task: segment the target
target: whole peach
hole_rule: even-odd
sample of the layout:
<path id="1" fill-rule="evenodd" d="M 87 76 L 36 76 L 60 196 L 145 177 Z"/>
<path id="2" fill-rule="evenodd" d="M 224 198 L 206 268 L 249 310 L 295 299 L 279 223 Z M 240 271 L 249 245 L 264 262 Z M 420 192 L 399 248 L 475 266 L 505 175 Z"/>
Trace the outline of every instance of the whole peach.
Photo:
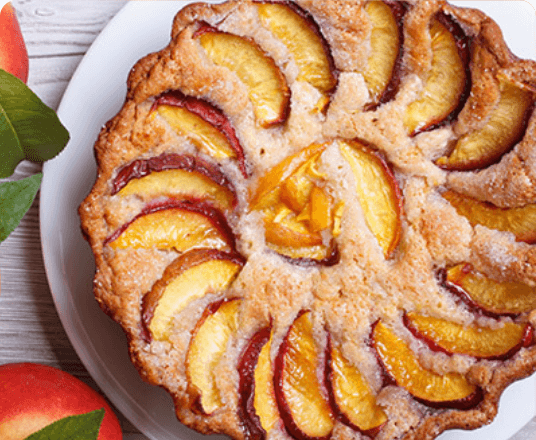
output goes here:
<path id="1" fill-rule="evenodd" d="M 68 416 L 84 414 L 94 410 L 105 408 L 105 415 L 100 428 L 98 440 L 122 440 L 122 432 L 118 419 L 104 398 L 92 388 L 70 374 L 53 367 L 34 363 L 13 363 L 0 365 L 0 439 L 5 440 L 22 440 L 52 423 Z"/>
<path id="2" fill-rule="evenodd" d="M 1 31 L 0 38 L 0 68 L 12 74 L 21 80 L 26 83 L 28 78 L 29 65 L 27 49 L 24 41 L 16 14 L 10 2 L 5 4 L 0 12 L 0 27 Z"/>

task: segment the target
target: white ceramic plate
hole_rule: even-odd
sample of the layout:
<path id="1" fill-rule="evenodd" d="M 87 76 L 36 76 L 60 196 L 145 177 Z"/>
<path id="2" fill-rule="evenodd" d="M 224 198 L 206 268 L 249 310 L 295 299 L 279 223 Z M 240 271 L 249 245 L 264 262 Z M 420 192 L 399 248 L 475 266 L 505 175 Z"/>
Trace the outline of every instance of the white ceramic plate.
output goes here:
<path id="1" fill-rule="evenodd" d="M 103 124 L 117 113 L 124 101 L 127 75 L 134 63 L 146 54 L 163 48 L 168 42 L 173 15 L 189 1 L 134 1 L 128 3 L 107 26 L 88 51 L 72 79 L 58 110 L 59 117 L 71 133 L 71 141 L 62 154 L 45 164 L 40 206 L 41 235 L 45 266 L 53 298 L 63 325 L 77 353 L 91 375 L 113 403 L 140 431 L 153 440 L 200 440 L 206 438 L 185 427 L 176 420 L 171 399 L 162 389 L 144 384 L 128 359 L 126 339 L 121 329 L 101 312 L 93 297 L 92 286 L 94 263 L 91 251 L 81 234 L 77 208 L 90 190 L 95 180 L 96 168 L 93 153 L 93 144 Z M 535 386 L 533 377 L 512 385 L 503 395 L 498 418 L 490 426 L 471 432 L 453 431 L 443 434 L 440 439 L 489 440 L 506 440 L 535 415 Z M 514 53 L 522 57 L 536 58 L 536 49 L 531 42 L 536 41 L 536 16 L 530 5 L 523 1 L 494 2 L 466 1 L 464 5 L 474 5 L 482 9 L 499 22 Z"/>

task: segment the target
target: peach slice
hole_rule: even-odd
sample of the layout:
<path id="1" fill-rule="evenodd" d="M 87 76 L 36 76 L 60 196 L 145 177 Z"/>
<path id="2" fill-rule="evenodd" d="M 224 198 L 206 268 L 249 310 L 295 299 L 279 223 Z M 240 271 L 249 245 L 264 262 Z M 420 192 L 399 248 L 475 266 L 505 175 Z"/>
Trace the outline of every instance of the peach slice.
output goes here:
<path id="1" fill-rule="evenodd" d="M 314 233 L 318 233 L 324 230 L 331 228 L 333 224 L 333 218 L 332 214 L 333 200 L 323 189 L 315 185 L 314 185 L 311 191 L 310 196 L 309 211 L 307 215 L 308 217 L 310 230 Z"/>
<path id="2" fill-rule="evenodd" d="M 272 334 L 270 326 L 258 331 L 249 342 L 242 355 L 238 366 L 239 378 L 239 413 L 248 432 L 248 438 L 265 439 L 267 433 L 273 429 L 280 419 L 275 398 L 273 379 L 273 366 L 270 355 L 272 340 Z"/>
<path id="3" fill-rule="evenodd" d="M 288 246 L 279 246 L 269 243 L 268 247 L 272 250 L 291 263 L 299 266 L 306 267 L 316 266 L 317 265 L 329 267 L 338 264 L 340 260 L 340 254 L 336 243 L 332 242 L 328 245 L 324 245 L 296 248 Z"/>
<path id="4" fill-rule="evenodd" d="M 313 335 L 313 323 L 310 311 L 306 311 L 299 314 L 291 326 L 279 349 L 275 365 L 274 380 L 276 397 L 282 419 L 289 434 L 297 440 L 328 439 L 334 427 L 334 419 L 323 385 L 317 374 L 319 362 L 319 355 Z"/>
<path id="5" fill-rule="evenodd" d="M 305 225 L 297 221 L 292 220 L 287 220 L 275 222 L 269 217 L 265 219 L 265 236 L 268 247 L 275 252 L 292 262 L 304 266 L 310 266 L 316 264 L 327 266 L 331 266 L 339 263 L 339 255 L 337 245 L 332 242 L 328 245 L 323 244 L 322 236 L 319 232 L 314 233 L 309 230 Z"/>
<path id="6" fill-rule="evenodd" d="M 332 345 L 330 340 L 330 347 L 328 360 L 328 385 L 331 405 L 337 418 L 343 423 L 364 434 L 373 437 L 378 433 L 387 421 L 387 416 L 381 407 L 377 405 L 375 396 L 357 367 L 349 362 L 338 348 Z"/>
<path id="7" fill-rule="evenodd" d="M 237 198 L 232 185 L 228 178 L 223 174 L 219 168 L 195 156 L 172 154 L 164 154 L 160 156 L 144 159 L 136 160 L 120 170 L 113 183 L 112 195 L 118 194 L 122 197 L 136 195 L 148 199 L 153 199 L 160 196 L 210 201 L 217 209 L 230 211 L 235 208 L 237 203 Z"/>
<path id="8" fill-rule="evenodd" d="M 192 408 L 202 414 L 212 414 L 224 405 L 216 382 L 215 369 L 221 360 L 232 337 L 237 333 L 239 325 L 238 317 L 241 301 L 240 299 L 230 299 L 211 304 L 205 310 L 194 331 L 186 356 L 186 374 L 193 401 Z"/>
<path id="9" fill-rule="evenodd" d="M 390 256 L 398 244 L 401 234 L 402 195 L 393 173 L 390 167 L 379 153 L 357 141 L 339 141 L 340 149 L 343 156 L 348 162 L 355 177 L 357 195 L 365 216 L 366 221 L 369 228 L 378 241 L 386 258 Z"/>
<path id="10" fill-rule="evenodd" d="M 298 175 L 305 181 L 310 181 L 303 173 L 308 167 L 303 164 L 314 164 L 326 148 L 326 144 L 313 144 L 293 155 L 288 157 L 273 168 L 259 180 L 255 192 L 253 192 L 250 198 L 250 205 L 252 210 L 257 210 L 262 209 L 271 204 L 273 199 L 280 197 L 281 185 L 294 174 Z M 296 186 L 300 187 L 304 186 L 303 182 L 300 183 L 296 182 Z M 299 205 L 296 209 L 300 210 L 305 206 L 305 202 L 303 205 Z M 290 193 L 296 193 L 296 188 L 291 188 Z M 308 199 L 308 192 L 305 197 L 301 197 L 306 200 Z M 296 172 L 300 167 L 303 172 Z"/>
<path id="11" fill-rule="evenodd" d="M 469 383 L 465 377 L 458 373 L 449 373 L 441 375 L 423 368 L 415 355 L 406 342 L 399 337 L 381 321 L 377 321 L 373 327 L 372 336 L 372 343 L 388 376 L 394 380 L 397 385 L 407 390 L 415 399 L 428 406 L 436 408 L 445 408 L 468 409 L 477 405 L 482 397 L 482 390 L 474 384 Z"/>
<path id="12" fill-rule="evenodd" d="M 243 175 L 247 177 L 244 152 L 233 126 L 221 110 L 206 101 L 185 95 L 176 90 L 162 94 L 155 100 L 152 110 L 156 112 L 167 121 L 174 131 L 190 140 L 199 150 L 217 159 L 231 158 L 237 160 L 239 168 Z"/>
<path id="13" fill-rule="evenodd" d="M 171 199 L 161 203 L 150 204 L 132 220 L 120 228 L 105 240 L 104 245 L 108 245 L 114 249 L 146 249 L 155 248 L 165 250 L 174 250 L 178 252 L 185 252 L 194 248 L 213 248 L 226 251 L 232 251 L 235 247 L 234 235 L 221 212 L 205 202 Z"/>
<path id="14" fill-rule="evenodd" d="M 325 244 L 320 230 L 313 230 L 313 222 L 308 220 L 305 223 L 292 213 L 287 217 L 278 219 L 278 214 L 272 210 L 264 210 L 264 216 L 265 236 L 267 245 L 269 248 L 283 256 L 293 259 L 302 260 L 299 262 L 307 266 L 315 262 L 324 265 L 332 265 L 338 263 L 338 254 L 334 243 L 327 245 Z M 325 207 L 325 209 L 316 211 L 316 216 L 321 218 L 315 221 L 317 225 L 322 225 L 331 224 L 331 211 L 330 207 Z M 281 212 L 288 213 L 288 210 L 283 207 Z M 325 219 L 323 215 L 330 215 Z M 307 214 L 307 220 L 311 215 Z M 311 208 L 305 210 L 310 212 Z"/>
<path id="15" fill-rule="evenodd" d="M 467 56 L 468 46 L 462 37 L 460 44 L 457 36 L 464 33 L 452 19 L 443 14 L 439 14 L 431 21 L 430 31 L 432 54 L 431 69 L 419 98 L 409 105 L 404 116 L 404 124 L 408 133 L 413 136 L 421 132 L 435 128 L 454 119 L 463 107 L 470 90 L 470 77 L 467 71 Z"/>
<path id="16" fill-rule="evenodd" d="M 515 315 L 529 312 L 536 308 L 536 289 L 526 284 L 518 282 L 497 282 L 475 271 L 470 264 L 461 264 L 450 268 L 446 271 L 444 282 L 449 289 L 458 295 L 472 306 L 485 313 L 493 316 L 504 315 Z"/>
<path id="17" fill-rule="evenodd" d="M 378 0 L 373 0 L 366 4 L 365 9 L 370 19 L 372 26 L 370 41 L 371 49 L 371 54 L 368 59 L 367 67 L 363 74 L 372 101 L 366 106 L 366 110 L 373 110 L 383 103 L 387 102 L 393 98 L 397 91 L 400 80 L 399 67 L 402 56 L 402 33 L 401 24 L 406 9 L 402 2 L 386 2 Z"/>
<path id="18" fill-rule="evenodd" d="M 214 249 L 195 249 L 181 255 L 170 265 L 166 269 L 161 279 L 155 283 L 151 291 L 144 296 L 142 303 L 142 317 L 146 332 L 146 340 L 153 338 L 157 340 L 168 339 L 173 317 L 182 312 L 191 302 L 204 296 L 209 293 L 217 293 L 226 290 L 237 277 L 245 262 L 240 255 L 227 253 Z"/>
<path id="19" fill-rule="evenodd" d="M 261 23 L 286 45 L 299 68 L 299 74 L 297 79 L 309 83 L 318 89 L 327 98 L 336 86 L 337 82 L 333 60 L 327 43 L 313 17 L 293 3 L 277 3 L 265 2 L 257 5 Z M 330 99 L 324 99 L 327 104 Z"/>
<path id="20" fill-rule="evenodd" d="M 534 104 L 534 93 L 520 88 L 505 80 L 500 80 L 500 99 L 489 120 L 482 128 L 464 136 L 457 141 L 454 148 L 448 156 L 439 158 L 436 162 L 439 167 L 451 170 L 472 170 L 486 167 L 498 161 L 502 156 L 513 148 L 525 135 L 529 116 Z"/>
<path id="21" fill-rule="evenodd" d="M 323 242 L 321 234 L 317 232 L 311 232 L 303 223 L 290 219 L 286 219 L 277 221 L 271 216 L 267 215 L 265 218 L 265 235 L 267 242 L 276 246 L 298 248 L 316 246 L 321 246 Z"/>
<path id="22" fill-rule="evenodd" d="M 462 194 L 449 190 L 441 194 L 455 208 L 459 215 L 466 217 L 473 227 L 478 224 L 491 229 L 513 233 L 518 241 L 529 243 L 536 243 L 536 204 L 528 204 L 522 207 L 514 208 L 499 208 L 487 202 L 483 202 Z"/>
<path id="23" fill-rule="evenodd" d="M 404 315 L 404 323 L 415 336 L 425 341 L 432 350 L 444 352 L 450 354 L 462 354 L 482 359 L 507 359 L 514 355 L 521 347 L 529 345 L 532 340 L 532 327 L 527 324 L 521 324 L 506 322 L 500 327 L 495 328 L 483 327 L 474 325 L 466 326 L 442 319 L 410 312 Z"/>
<path id="24" fill-rule="evenodd" d="M 236 74 L 247 88 L 249 97 L 253 105 L 255 117 L 261 127 L 266 128 L 283 123 L 287 118 L 290 107 L 290 91 L 285 78 L 273 59 L 262 50 L 254 40 L 229 33 L 222 32 L 207 24 L 200 24 L 200 28 L 195 34 L 210 60 L 217 65 L 227 68 Z"/>
<path id="25" fill-rule="evenodd" d="M 293 211 L 297 213 L 303 212 L 308 205 L 310 201 L 312 191 L 315 185 L 310 176 L 303 172 L 298 171 L 283 182 L 281 186 L 280 200 Z"/>

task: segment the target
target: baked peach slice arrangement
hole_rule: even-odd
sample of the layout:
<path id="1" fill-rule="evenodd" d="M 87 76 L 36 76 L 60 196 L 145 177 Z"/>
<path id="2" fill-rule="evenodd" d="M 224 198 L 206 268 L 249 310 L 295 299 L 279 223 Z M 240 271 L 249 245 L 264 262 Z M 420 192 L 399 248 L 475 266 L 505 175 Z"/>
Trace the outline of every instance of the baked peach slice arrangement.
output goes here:
<path id="1" fill-rule="evenodd" d="M 409 135 L 414 136 L 424 131 L 428 131 L 451 121 L 456 117 L 463 107 L 470 91 L 470 75 L 468 71 L 468 53 L 469 49 L 467 38 L 457 23 L 446 14 L 438 13 L 431 21 L 429 29 L 431 40 L 432 57 L 431 66 L 428 77 L 424 80 L 423 89 L 418 99 L 409 105 L 404 116 L 404 124 Z"/>
<path id="2" fill-rule="evenodd" d="M 536 308 L 536 288 L 520 282 L 502 282 L 496 281 L 479 273 L 469 264 L 460 264 L 447 269 L 444 273 L 444 285 L 460 297 L 474 309 L 491 316 L 510 315 L 517 315 L 529 312 Z"/>
<path id="3" fill-rule="evenodd" d="M 261 23 L 286 45 L 299 69 L 298 80 L 309 83 L 319 90 L 323 97 L 318 107 L 322 111 L 329 102 L 329 97 L 337 84 L 337 78 L 335 72 L 334 64 L 329 47 L 314 19 L 305 11 L 292 2 L 275 3 L 271 2 L 259 2 L 257 7 Z"/>
<path id="4" fill-rule="evenodd" d="M 397 246 L 401 235 L 401 218 L 403 206 L 402 194 L 392 170 L 380 153 L 359 141 L 340 141 L 339 143 L 342 155 L 348 162 L 355 177 L 356 192 L 364 214 L 367 225 L 377 240 L 386 258 L 390 257 Z"/>
<path id="5" fill-rule="evenodd" d="M 181 255 L 170 265 L 166 269 L 161 279 L 156 282 L 151 291 L 144 296 L 142 304 L 142 317 L 148 340 L 152 338 L 158 340 L 167 339 L 172 326 L 173 317 L 184 311 L 192 301 L 201 298 L 210 293 L 218 293 L 226 290 L 235 279 L 245 263 L 243 258 L 239 254 L 223 252 L 215 249 L 195 249 Z"/>
<path id="6" fill-rule="evenodd" d="M 333 245 L 326 245 L 321 231 L 329 231 L 334 239 L 340 234 L 341 221 L 344 210 L 344 204 L 335 201 L 324 188 L 325 176 L 317 170 L 321 156 L 328 144 L 314 144 L 284 160 L 260 179 L 250 201 L 250 209 L 263 211 L 267 245 L 273 250 L 296 260 L 311 260 L 330 265 L 338 262 L 333 257 Z M 386 258 L 390 257 L 398 244 L 401 235 L 402 195 L 392 170 L 380 153 L 358 141 L 346 141 L 338 140 L 338 144 L 343 157 L 347 160 L 355 177 L 356 193 L 362 208 L 368 226 L 380 245 Z"/>
<path id="7" fill-rule="evenodd" d="M 481 225 L 491 229 L 512 233 L 518 241 L 529 243 L 536 243 L 536 204 L 528 204 L 522 207 L 510 208 L 500 208 L 488 202 L 483 202 L 460 193 L 451 190 L 447 190 L 441 194 L 456 210 L 459 215 L 466 217 L 472 226 Z"/>
<path id="8" fill-rule="evenodd" d="M 185 95 L 178 91 L 171 91 L 158 96 L 152 106 L 151 118 L 156 113 L 163 118 L 176 133 L 187 138 L 202 152 L 217 160 L 226 159 L 233 159 L 237 161 L 239 169 L 246 178 L 247 174 L 244 153 L 233 126 L 223 112 L 213 105 L 203 100 Z"/>
<path id="9" fill-rule="evenodd" d="M 263 215 L 267 246 L 274 251 L 304 265 L 313 262 L 325 265 L 332 265 L 338 262 L 336 247 L 333 241 L 326 243 L 323 233 L 328 232 L 334 239 L 340 232 L 340 223 L 344 205 L 336 202 L 326 189 L 326 176 L 319 172 L 318 167 L 327 144 L 314 144 L 289 157 L 273 168 L 260 179 L 250 199 L 250 210 L 261 211 Z"/>
<path id="10" fill-rule="evenodd" d="M 264 438 L 280 422 L 294 439 L 329 438 L 337 421 L 370 437 L 376 436 L 388 421 L 387 415 L 376 400 L 376 396 L 357 367 L 346 359 L 337 343 L 327 334 L 325 347 L 316 339 L 312 312 L 303 310 L 294 320 L 277 350 L 277 355 L 272 365 L 270 354 L 273 334 L 270 326 L 256 332 L 246 346 L 237 367 L 240 375 L 239 392 L 239 413 L 253 438 Z M 437 408 L 469 409 L 475 407 L 483 398 L 482 390 L 460 373 L 439 374 L 424 368 L 407 342 L 381 321 L 377 321 L 372 327 L 371 344 L 385 373 L 384 386 L 395 384 L 405 389 L 417 400 L 427 406 Z M 440 319 L 411 312 L 404 315 L 403 321 L 414 336 L 425 341 L 431 350 L 439 350 L 449 354 L 462 354 L 480 359 L 503 360 L 510 358 L 519 350 L 532 344 L 533 330 L 531 325 L 506 322 L 497 327 L 464 326 Z"/>
<path id="11" fill-rule="evenodd" d="M 277 350 L 277 356 L 272 363 L 270 353 L 274 337 L 270 326 L 256 332 L 244 349 L 237 368 L 240 375 L 239 390 L 239 414 L 247 428 L 250 438 L 264 439 L 269 431 L 280 425 L 296 440 L 327 439 L 338 421 L 361 433 L 374 437 L 386 423 L 387 417 L 381 407 L 377 405 L 375 395 L 357 368 L 344 357 L 339 347 L 333 344 L 327 331 L 327 345 L 315 340 L 312 312 L 304 309 L 294 320 Z"/>
<path id="12" fill-rule="evenodd" d="M 381 321 L 377 321 L 373 326 L 372 337 L 372 344 L 385 371 L 388 378 L 399 386 L 407 390 L 415 399 L 428 406 L 436 408 L 446 408 L 467 409 L 475 406 L 482 400 L 482 390 L 477 386 L 469 382 L 462 374 L 456 373 L 439 374 L 423 368 L 415 354 L 406 342 L 402 339 L 388 326 Z"/>
<path id="13" fill-rule="evenodd" d="M 254 40 L 236 35 L 220 31 L 216 28 L 205 23 L 199 23 L 199 29 L 195 32 L 195 37 L 204 49 L 208 58 L 217 65 L 228 69 L 235 74 L 243 83 L 247 89 L 249 98 L 253 105 L 254 113 L 259 126 L 266 128 L 283 123 L 287 117 L 290 105 L 290 91 L 286 79 L 273 59 L 264 52 Z"/>
<path id="14" fill-rule="evenodd" d="M 237 198 L 233 187 L 230 181 L 218 167 L 197 156 L 173 154 L 169 153 L 147 159 L 136 160 L 122 169 L 114 180 L 112 194 L 117 194 L 121 197 L 135 196 L 147 201 L 160 197 L 202 200 L 212 203 L 214 207 L 224 212 L 233 210 L 237 204 Z"/>
<path id="15" fill-rule="evenodd" d="M 503 155 L 509 151 L 524 137 L 531 111 L 534 107 L 534 101 L 535 95 L 533 91 L 523 89 L 510 82 L 505 78 L 499 78 L 500 99 L 490 115 L 487 123 L 480 129 L 463 136 L 457 141 L 449 155 L 440 158 L 435 162 L 442 168 L 453 170 L 470 170 L 484 168 L 498 161 Z"/>

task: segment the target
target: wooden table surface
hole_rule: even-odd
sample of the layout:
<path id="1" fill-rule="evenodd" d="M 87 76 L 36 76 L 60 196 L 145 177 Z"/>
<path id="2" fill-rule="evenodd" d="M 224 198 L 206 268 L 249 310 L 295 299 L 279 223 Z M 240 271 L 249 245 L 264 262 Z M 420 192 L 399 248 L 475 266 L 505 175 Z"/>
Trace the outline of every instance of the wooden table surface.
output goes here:
<path id="1" fill-rule="evenodd" d="M 74 375 L 98 390 L 98 386 L 89 375 L 75 352 L 63 328 L 55 308 L 47 281 L 42 257 L 39 227 L 39 198 L 37 198 L 30 210 L 14 233 L 0 246 L 0 364 L 15 362 L 35 362 L 55 366 Z M 17 12 L 30 57 L 30 72 L 28 85 L 48 106 L 57 109 L 67 85 L 80 61 L 98 34 L 123 6 L 127 0 L 11 0 Z M 127 419 L 117 412 L 122 424 L 125 440 L 148 440 Z M 42 166 L 25 162 L 20 164 L 11 180 L 19 179 L 37 173 Z M 524 433 L 514 436 L 512 440 L 527 440 L 536 438 L 536 424 L 533 420 Z"/>

